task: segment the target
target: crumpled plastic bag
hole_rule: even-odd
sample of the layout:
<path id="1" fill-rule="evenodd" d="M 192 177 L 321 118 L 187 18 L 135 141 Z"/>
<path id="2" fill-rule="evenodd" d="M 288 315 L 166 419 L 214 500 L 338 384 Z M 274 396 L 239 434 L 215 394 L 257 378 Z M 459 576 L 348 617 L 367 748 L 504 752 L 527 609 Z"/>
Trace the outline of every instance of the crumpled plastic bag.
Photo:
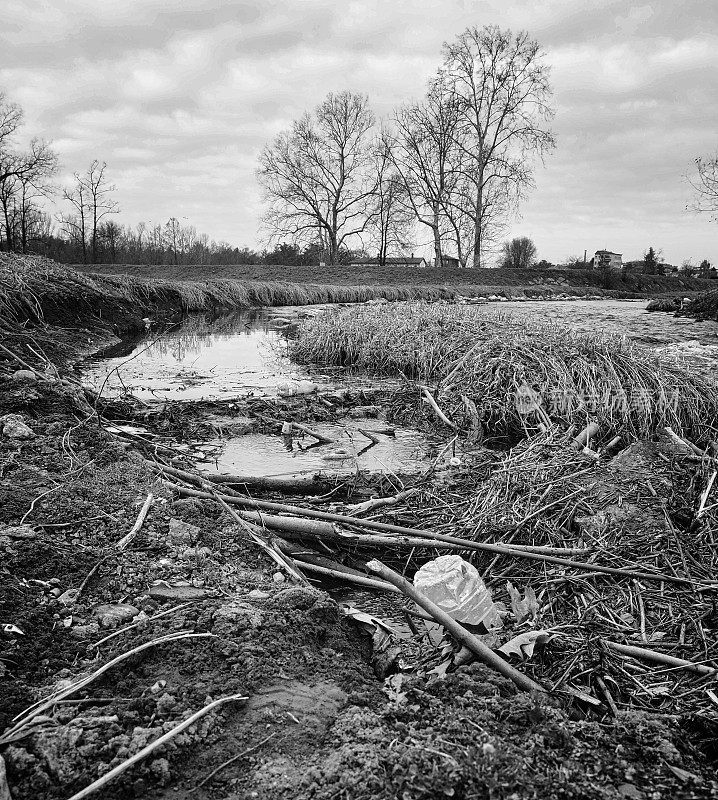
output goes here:
<path id="1" fill-rule="evenodd" d="M 501 617 L 488 589 L 474 566 L 457 555 L 444 555 L 424 564 L 414 576 L 414 587 L 457 621 L 471 625 L 483 625 L 486 629 L 502 627 Z"/>

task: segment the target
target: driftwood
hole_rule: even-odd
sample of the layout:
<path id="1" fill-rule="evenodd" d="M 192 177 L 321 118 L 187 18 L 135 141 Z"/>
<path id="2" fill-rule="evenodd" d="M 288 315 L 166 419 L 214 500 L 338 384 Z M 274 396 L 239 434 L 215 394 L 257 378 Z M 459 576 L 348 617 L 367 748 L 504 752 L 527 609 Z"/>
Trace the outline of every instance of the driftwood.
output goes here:
<path id="1" fill-rule="evenodd" d="M 136 536 L 141 529 L 150 507 L 151 507 L 154 497 L 152 493 L 149 493 L 140 511 L 132 528 L 115 546 L 120 551 L 124 550 L 128 545 Z"/>
<path id="2" fill-rule="evenodd" d="M 387 497 L 379 498 L 375 498 L 356 504 L 349 506 L 349 514 L 354 516 L 368 512 L 380 508 L 393 505 L 408 498 L 419 491 L 414 488 L 398 492 L 397 494 Z"/>
<path id="3" fill-rule="evenodd" d="M 362 435 L 371 441 L 373 445 L 379 444 L 381 440 L 372 432 L 365 430 L 366 429 L 357 428 L 357 431 Z"/>
<path id="4" fill-rule="evenodd" d="M 172 467 L 161 465 L 162 469 L 172 475 L 186 481 L 201 485 L 203 480 L 217 485 L 227 485 L 231 486 L 240 485 L 262 490 L 292 493 L 313 493 L 334 485 L 332 481 L 319 473 L 310 475 L 292 476 L 246 476 L 211 474 L 203 474 L 201 477 L 194 473 Z M 150 462 L 154 466 L 158 466 L 154 462 Z"/>
<path id="5" fill-rule="evenodd" d="M 312 538 L 325 539 L 344 544 L 372 548 L 381 547 L 395 549 L 425 547 L 455 551 L 470 549 L 471 541 L 461 540 L 461 544 L 431 541 L 419 536 L 358 534 L 342 530 L 328 522 L 297 517 L 274 515 L 257 512 L 241 512 L 240 516 L 246 520 L 281 532 L 289 538 Z M 546 546 L 510 545 L 516 550 L 557 555 L 576 555 L 591 552 L 583 548 L 554 548 Z"/>
<path id="6" fill-rule="evenodd" d="M 644 580 L 694 586 L 695 582 L 687 578 L 659 573 L 648 573 L 572 560 L 547 554 L 518 549 L 511 546 L 472 541 L 419 529 L 413 529 L 349 516 L 318 511 L 289 505 L 234 496 L 226 496 L 222 499 L 228 503 L 260 510 L 275 511 L 328 521 L 345 523 L 345 525 L 422 538 L 428 547 L 433 542 L 442 542 L 458 545 L 465 550 L 485 551 L 496 554 L 546 562 L 584 571 L 610 575 L 617 575 Z M 214 499 L 212 494 L 170 484 L 181 496 L 196 497 L 207 499 Z"/>
<path id="7" fill-rule="evenodd" d="M 587 447 L 591 440 L 599 431 L 599 425 L 593 421 L 574 438 L 575 445 L 580 449 Z"/>
<path id="8" fill-rule="evenodd" d="M 326 437 L 326 436 L 300 423 L 292 422 L 292 427 L 316 439 L 322 443 L 334 443 L 334 439 Z"/>
<path id="9" fill-rule="evenodd" d="M 640 660 L 693 672 L 705 676 L 714 676 L 718 674 L 718 670 L 708 666 L 643 648 L 621 644 L 603 640 L 603 644 L 612 651 L 621 655 L 632 657 Z"/>
<path id="10" fill-rule="evenodd" d="M 421 387 L 424 399 L 432 408 L 439 419 L 445 424 L 454 430 L 458 430 L 458 426 L 449 419 L 440 408 L 432 395 L 426 387 Z"/>
<path id="11" fill-rule="evenodd" d="M 513 682 L 520 690 L 545 692 L 545 688 L 513 667 L 467 630 L 438 606 L 418 591 L 404 578 L 377 560 L 368 562 L 367 567 L 385 581 L 393 585 L 405 595 L 428 613 L 434 620 L 440 624 L 458 641 L 474 653 L 482 662 Z"/>

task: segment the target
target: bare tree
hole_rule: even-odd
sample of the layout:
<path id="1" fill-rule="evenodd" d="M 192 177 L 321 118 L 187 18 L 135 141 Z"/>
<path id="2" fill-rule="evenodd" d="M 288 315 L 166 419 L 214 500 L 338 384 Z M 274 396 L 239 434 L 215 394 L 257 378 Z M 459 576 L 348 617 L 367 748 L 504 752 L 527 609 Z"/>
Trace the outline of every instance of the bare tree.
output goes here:
<path id="1" fill-rule="evenodd" d="M 387 257 L 393 252 L 404 252 L 412 247 L 412 230 L 415 219 L 407 201 L 405 184 L 396 170 L 393 163 L 390 138 L 382 134 L 375 143 L 375 159 L 376 187 L 368 218 L 367 231 L 370 237 L 370 245 L 378 254 L 379 265 L 385 265 Z"/>
<path id="2" fill-rule="evenodd" d="M 18 150 L 15 141 L 16 134 L 23 123 L 23 112 L 19 105 L 11 102 L 0 91 L 0 206 L 2 210 L 2 226 L 7 250 L 20 248 L 26 253 L 32 221 L 40 212 L 37 201 L 51 192 L 50 180 L 57 169 L 57 157 L 49 143 L 34 137 L 26 150 Z"/>
<path id="3" fill-rule="evenodd" d="M 63 198 L 70 203 L 73 210 L 69 215 L 61 215 L 60 220 L 69 235 L 81 245 L 84 263 L 88 262 L 88 243 L 90 244 L 92 262 L 97 263 L 99 234 L 99 226 L 102 219 L 111 214 L 119 213 L 119 204 L 109 195 L 116 190 L 116 186 L 107 182 L 106 174 L 107 164 L 94 159 L 84 174 L 74 173 L 74 185 L 63 190 Z"/>
<path id="4" fill-rule="evenodd" d="M 696 200 L 688 207 L 694 211 L 711 213 L 715 219 L 718 214 L 718 154 L 710 158 L 698 157 L 695 161 L 697 174 L 688 178 L 696 194 Z"/>
<path id="5" fill-rule="evenodd" d="M 182 237 L 181 224 L 177 218 L 171 217 L 164 226 L 162 240 L 164 245 L 171 254 L 175 266 L 179 265 L 179 258 L 182 251 Z"/>
<path id="6" fill-rule="evenodd" d="M 527 237 L 517 237 L 502 244 L 502 251 L 499 266 L 503 268 L 518 269 L 529 269 L 536 263 L 537 249 L 533 241 Z"/>
<path id="7" fill-rule="evenodd" d="M 376 186 L 376 177 L 373 173 L 370 140 L 374 119 L 365 96 L 343 92 L 329 95 L 312 114 L 306 114 L 265 148 L 260 157 L 258 175 L 268 206 L 263 222 L 272 241 L 290 238 L 294 243 L 309 243 L 320 239 L 326 243 L 329 263 L 338 263 L 340 249 L 366 229 L 368 214 Z"/>
<path id="8" fill-rule="evenodd" d="M 472 249 L 473 265 L 480 268 L 487 237 L 487 205 L 494 204 L 494 219 L 498 208 L 508 208 L 512 199 L 516 201 L 532 183 L 531 155 L 542 156 L 556 145 L 547 125 L 554 114 L 549 104 L 551 94 L 547 69 L 538 44 L 522 32 L 515 35 L 491 25 L 482 29 L 469 28 L 453 42 L 444 44 L 444 60 L 437 81 L 440 92 L 449 99 L 458 116 L 455 141 L 462 154 L 460 161 L 462 176 L 471 190 L 471 204 L 464 209 L 471 216 L 474 232 Z"/>
<path id="9" fill-rule="evenodd" d="M 453 101 L 431 88 L 424 102 L 407 106 L 396 112 L 393 122 L 393 132 L 385 135 L 392 137 L 387 146 L 395 169 L 405 188 L 404 197 L 419 223 L 429 228 L 433 241 L 435 265 L 441 267 L 443 259 L 443 216 L 456 217 L 452 212 L 454 207 L 450 198 L 456 184 L 456 173 L 453 161 L 456 155 L 457 117 Z M 457 216 L 450 226 L 458 231 L 460 224 Z"/>

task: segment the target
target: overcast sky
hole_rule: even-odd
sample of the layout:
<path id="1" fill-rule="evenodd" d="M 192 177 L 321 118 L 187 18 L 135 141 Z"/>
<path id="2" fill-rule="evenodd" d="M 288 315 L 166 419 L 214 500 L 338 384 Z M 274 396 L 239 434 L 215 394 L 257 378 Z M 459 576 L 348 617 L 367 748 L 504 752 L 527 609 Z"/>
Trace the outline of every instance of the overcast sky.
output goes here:
<path id="1" fill-rule="evenodd" d="M 651 244 L 674 264 L 688 257 L 718 261 L 718 224 L 684 210 L 692 195 L 685 179 L 695 156 L 718 150 L 718 2 L 711 0 L 359 0 L 352 2 L 321 0 L 0 0 L 0 87 L 25 108 L 28 131 L 53 139 L 66 175 L 85 168 L 94 157 L 107 161 L 122 209 L 121 223 L 164 222 L 170 215 L 185 219 L 213 238 L 256 247 L 261 204 L 254 171 L 261 146 L 331 91 L 347 89 L 368 94 L 377 116 L 387 115 L 396 104 L 419 97 L 440 60 L 441 45 L 469 26 L 495 25 L 528 32 L 541 44 L 552 67 L 558 148 L 537 171 L 535 188 L 511 231 L 533 237 L 541 256 L 553 261 L 603 247 L 636 259 Z"/>

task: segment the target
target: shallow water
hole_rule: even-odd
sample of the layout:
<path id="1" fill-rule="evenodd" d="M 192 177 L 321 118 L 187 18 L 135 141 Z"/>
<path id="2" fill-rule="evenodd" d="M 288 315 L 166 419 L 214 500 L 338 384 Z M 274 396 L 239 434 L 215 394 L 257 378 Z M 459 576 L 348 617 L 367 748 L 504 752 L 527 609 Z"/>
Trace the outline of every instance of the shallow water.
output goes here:
<path id="1" fill-rule="evenodd" d="M 159 334 L 153 332 L 94 356 L 85 366 L 82 379 L 96 390 L 102 387 L 105 394 L 115 394 L 126 390 L 145 400 L 158 399 L 190 400 L 230 398 L 251 395 L 276 395 L 283 387 L 301 380 L 309 380 L 327 388 L 338 385 L 337 373 L 327 369 L 322 373 L 292 364 L 286 355 L 288 339 L 301 317 L 321 312 L 326 306 L 249 309 L 231 313 L 211 321 L 201 315 L 192 316 L 175 328 Z M 661 351 L 668 357 L 694 365 L 707 373 L 718 367 L 718 322 L 700 322 L 660 312 L 646 312 L 646 300 L 578 300 L 573 301 L 513 301 L 476 306 L 480 313 L 508 312 L 544 322 L 554 322 L 580 331 L 613 333 L 625 336 L 639 344 Z"/>
<path id="2" fill-rule="evenodd" d="M 157 399 L 190 400 L 227 398 L 250 395 L 276 394 L 278 387 L 288 381 L 309 378 L 308 373 L 290 362 L 286 355 L 287 337 L 293 329 L 275 321 L 281 318 L 320 311 L 321 307 L 299 309 L 290 308 L 263 308 L 238 311 L 210 321 L 203 315 L 193 315 L 178 326 L 159 334 L 150 331 L 146 335 L 96 354 L 85 366 L 82 380 L 97 390 L 104 385 L 104 394 L 115 394 L 126 390 L 144 400 Z"/>
<path id="3" fill-rule="evenodd" d="M 395 427 L 377 419 L 342 420 L 336 424 L 313 424 L 311 428 L 327 437 L 334 439 L 334 443 L 319 443 L 309 435 L 289 437 L 278 435 L 249 434 L 228 440 L 214 465 L 204 467 L 208 471 L 223 474 L 239 474 L 247 476 L 269 476 L 311 474 L 318 471 L 335 474 L 346 474 L 362 470 L 388 473 L 414 472 L 426 467 L 428 443 L 417 431 Z M 374 444 L 360 433 L 359 428 L 375 433 L 380 442 Z"/>
<path id="4" fill-rule="evenodd" d="M 511 301 L 480 307 L 492 311 L 509 311 L 513 314 L 525 314 L 535 320 L 565 324 L 577 330 L 590 333 L 612 333 L 626 336 L 637 343 L 654 348 L 697 339 L 703 345 L 718 345 L 718 323 L 711 321 L 699 322 L 689 318 L 677 318 L 668 313 L 646 311 L 647 300 L 630 300 L 527 301 L 523 302 Z"/>

